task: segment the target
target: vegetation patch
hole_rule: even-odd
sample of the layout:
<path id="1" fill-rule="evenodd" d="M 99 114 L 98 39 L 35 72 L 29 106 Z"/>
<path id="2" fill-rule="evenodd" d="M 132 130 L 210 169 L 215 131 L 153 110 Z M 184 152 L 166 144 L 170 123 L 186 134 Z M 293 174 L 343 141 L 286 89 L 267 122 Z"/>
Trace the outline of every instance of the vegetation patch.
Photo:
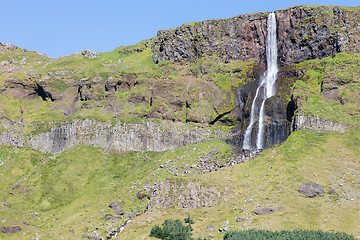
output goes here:
<path id="1" fill-rule="evenodd" d="M 335 233 L 319 231 L 307 230 L 301 230 L 285 231 L 287 230 L 280 231 L 258 230 L 245 230 L 241 231 L 231 231 L 226 233 L 223 240 L 238 240 L 242 239 L 253 240 L 273 240 L 286 239 L 309 240 L 355 240 L 355 237 L 352 236 L 345 233 Z"/>

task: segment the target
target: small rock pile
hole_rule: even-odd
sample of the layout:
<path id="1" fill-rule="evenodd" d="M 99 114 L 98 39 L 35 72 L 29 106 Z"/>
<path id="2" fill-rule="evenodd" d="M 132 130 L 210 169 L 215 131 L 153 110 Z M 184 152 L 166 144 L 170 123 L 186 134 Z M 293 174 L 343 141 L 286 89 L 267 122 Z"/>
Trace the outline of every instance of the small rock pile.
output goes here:
<path id="1" fill-rule="evenodd" d="M 99 55 L 99 54 L 95 52 L 88 49 L 86 49 L 80 52 L 84 57 L 92 59 L 98 57 Z"/>

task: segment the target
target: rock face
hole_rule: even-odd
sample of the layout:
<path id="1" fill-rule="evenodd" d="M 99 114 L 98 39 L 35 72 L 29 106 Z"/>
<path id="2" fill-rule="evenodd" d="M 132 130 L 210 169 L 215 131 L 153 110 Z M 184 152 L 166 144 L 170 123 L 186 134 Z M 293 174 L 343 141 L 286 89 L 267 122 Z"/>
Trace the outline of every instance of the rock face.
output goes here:
<path id="1" fill-rule="evenodd" d="M 297 115 L 294 117 L 293 126 L 293 130 L 297 130 L 304 129 L 320 131 L 328 131 L 345 132 L 348 127 L 346 124 L 342 123 L 335 122 L 316 116 L 309 116 Z"/>
<path id="2" fill-rule="evenodd" d="M 265 62 L 266 17 L 268 13 L 256 13 L 254 14 L 244 15 L 222 20 L 211 20 L 185 25 L 166 31 L 159 31 L 152 47 L 153 53 L 153 61 L 172 60 L 178 61 L 183 60 L 193 61 L 204 55 L 220 55 L 227 59 L 240 59 L 246 61 L 254 61 Z M 355 8 L 327 7 L 296 6 L 288 9 L 276 11 L 277 20 L 279 61 L 281 65 L 287 65 L 311 59 L 321 59 L 328 56 L 332 56 L 339 52 L 346 51 L 360 53 L 360 33 L 356 30 L 359 26 L 360 10 Z"/>
<path id="3" fill-rule="evenodd" d="M 315 197 L 320 196 L 325 192 L 323 188 L 323 187 L 316 183 L 303 183 L 301 187 L 298 190 L 298 192 L 310 198 L 311 198 Z"/>
<path id="4" fill-rule="evenodd" d="M 203 207 L 210 207 L 215 205 L 218 201 L 220 197 L 219 191 L 214 187 L 210 187 L 202 186 L 200 182 L 196 180 L 192 180 L 186 179 L 187 180 L 177 179 L 167 179 L 154 187 L 150 194 L 150 201 L 147 209 L 157 208 L 155 207 L 172 208 L 189 209 Z"/>
<path id="5" fill-rule="evenodd" d="M 42 132 L 28 136 L 23 134 L 24 128 L 22 125 L 15 122 L 10 122 L 2 120 L 2 126 L 7 130 L 0 132 L 0 145 L 10 145 L 16 147 L 29 147 L 33 149 L 48 153 L 58 153 L 72 148 L 80 144 L 84 144 L 93 145 L 101 147 L 106 151 L 124 152 L 131 151 L 162 151 L 200 142 L 209 140 L 214 137 L 225 137 L 228 135 L 218 130 L 214 131 L 198 127 L 185 129 L 173 123 L 167 123 L 166 127 L 150 121 L 145 123 L 133 124 L 128 124 L 119 122 L 114 124 L 98 122 L 91 120 L 75 120 L 72 122 L 52 122 L 34 127 Z"/>
<path id="6" fill-rule="evenodd" d="M 298 6 L 282 10 L 276 11 L 278 24 L 279 62 L 283 65 L 300 62 L 310 59 L 321 59 L 330 56 L 334 56 L 336 53 L 345 51 L 359 53 L 360 49 L 359 41 L 360 37 L 359 31 L 354 30 L 359 28 L 359 22 L 360 10 L 355 8 L 351 9 L 347 9 L 339 7 L 315 7 Z"/>
<path id="7" fill-rule="evenodd" d="M 265 54 L 266 20 L 268 14 L 261 13 L 257 14 L 243 15 L 223 20 L 211 20 L 195 23 L 195 25 L 184 25 L 173 30 L 165 31 L 159 31 L 152 47 L 154 53 L 153 58 L 154 63 L 164 60 L 172 60 L 179 61 L 183 59 L 193 61 L 205 54 L 210 55 L 220 55 L 230 59 L 251 60 L 255 60 L 259 58 L 263 59 Z"/>

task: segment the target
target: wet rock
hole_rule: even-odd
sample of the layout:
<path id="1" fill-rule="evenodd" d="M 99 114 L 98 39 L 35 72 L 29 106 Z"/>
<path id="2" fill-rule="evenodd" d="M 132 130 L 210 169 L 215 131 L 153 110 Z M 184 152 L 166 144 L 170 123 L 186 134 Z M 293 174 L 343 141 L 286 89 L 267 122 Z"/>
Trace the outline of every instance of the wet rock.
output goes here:
<path id="1" fill-rule="evenodd" d="M 276 212 L 276 208 L 274 207 L 264 207 L 262 208 L 257 208 L 253 210 L 254 213 L 258 215 L 272 214 Z"/>
<path id="2" fill-rule="evenodd" d="M 117 202 L 113 202 L 107 207 L 109 207 L 114 210 L 117 215 L 123 215 L 123 207 Z"/>
<path id="3" fill-rule="evenodd" d="M 6 234 L 11 234 L 21 231 L 21 230 L 20 226 L 7 226 L 3 227 L 0 227 L 0 232 Z"/>
<path id="4" fill-rule="evenodd" d="M 311 198 L 319 196 L 323 196 L 321 195 L 325 192 L 322 186 L 317 183 L 303 183 L 301 187 L 298 190 L 298 192 L 306 196 L 307 197 Z"/>

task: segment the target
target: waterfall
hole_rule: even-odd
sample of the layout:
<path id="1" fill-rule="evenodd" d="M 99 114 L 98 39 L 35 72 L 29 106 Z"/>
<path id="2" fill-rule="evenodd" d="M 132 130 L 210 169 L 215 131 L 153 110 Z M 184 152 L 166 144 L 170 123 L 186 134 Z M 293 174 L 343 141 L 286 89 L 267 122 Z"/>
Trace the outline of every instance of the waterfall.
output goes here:
<path id="1" fill-rule="evenodd" d="M 270 13 L 267 20 L 267 27 L 266 50 L 267 66 L 267 70 L 261 78 L 254 98 L 252 104 L 251 109 L 250 122 L 248 126 L 245 131 L 244 138 L 243 149 L 254 149 L 251 145 L 251 136 L 254 125 L 258 120 L 258 130 L 256 138 L 256 149 L 264 149 L 264 135 L 265 113 L 265 100 L 275 95 L 276 91 L 275 83 L 277 78 L 278 71 L 277 58 L 277 50 L 276 27 L 276 18 L 275 13 Z"/>

